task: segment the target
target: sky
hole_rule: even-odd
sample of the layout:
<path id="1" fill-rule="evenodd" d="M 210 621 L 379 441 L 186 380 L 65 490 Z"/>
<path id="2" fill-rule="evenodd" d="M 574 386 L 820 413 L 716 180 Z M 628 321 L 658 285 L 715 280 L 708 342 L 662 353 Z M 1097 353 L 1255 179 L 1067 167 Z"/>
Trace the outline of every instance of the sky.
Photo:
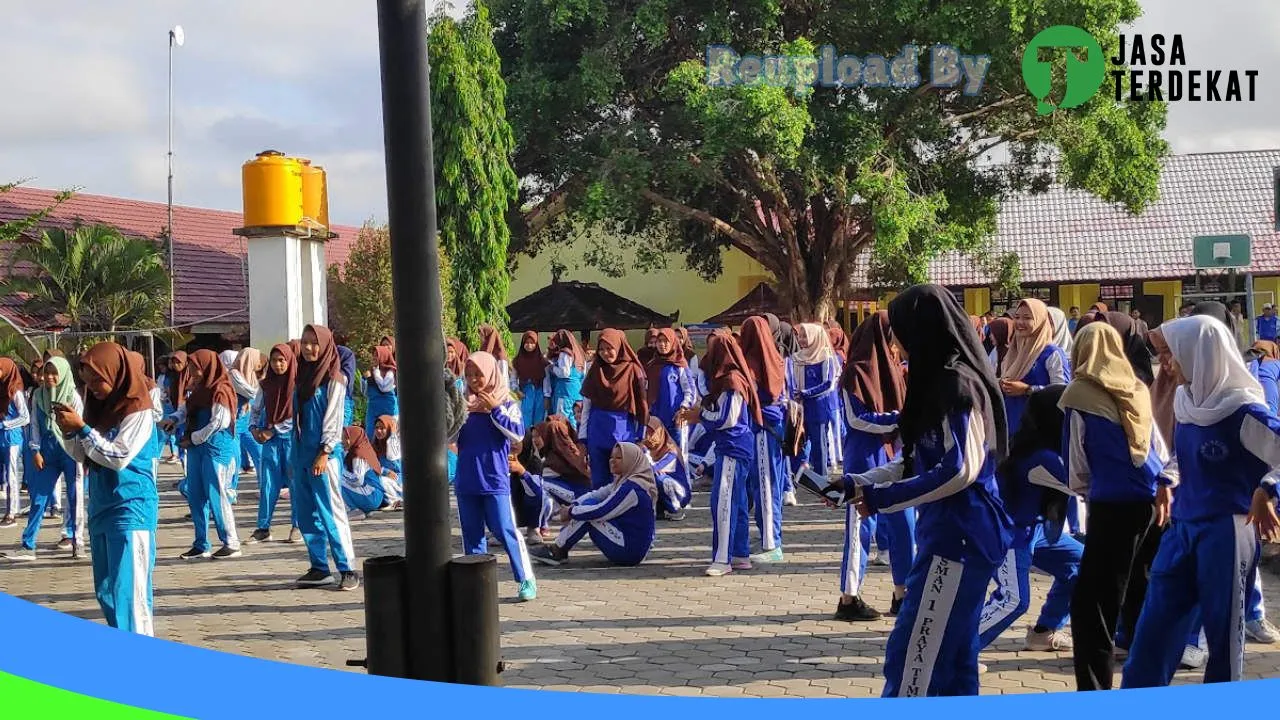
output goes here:
<path id="1" fill-rule="evenodd" d="M 241 208 L 240 165 L 264 148 L 310 158 L 328 171 L 330 216 L 335 223 L 357 224 L 386 217 L 385 187 L 375 1 L 371 0 L 62 0 L 55 2 L 0 0 L 0 68 L 5 68 L 0 113 L 0 182 L 24 178 L 33 187 L 58 188 L 164 202 L 166 189 L 168 30 L 182 24 L 187 42 L 174 51 L 175 203 L 229 210 Z M 1132 31 L 1182 35 L 1189 69 L 1259 69 L 1256 103 L 1172 103 L 1166 135 L 1175 153 L 1280 148 L 1280 58 L 1280 3 L 1264 0 L 1222 0 L 1209 6 L 1200 0 L 1144 0 L 1145 14 Z"/>

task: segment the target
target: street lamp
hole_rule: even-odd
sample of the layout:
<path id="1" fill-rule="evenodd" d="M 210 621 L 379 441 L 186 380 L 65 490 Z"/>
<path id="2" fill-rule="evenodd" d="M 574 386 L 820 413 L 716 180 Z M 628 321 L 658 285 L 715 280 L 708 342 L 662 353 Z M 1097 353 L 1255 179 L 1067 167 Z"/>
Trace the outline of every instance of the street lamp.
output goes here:
<path id="1" fill-rule="evenodd" d="M 171 326 L 176 324 L 175 313 L 175 281 L 173 219 L 173 59 L 174 48 L 183 46 L 185 38 L 182 26 L 176 26 L 169 31 L 168 78 L 168 145 L 167 162 L 168 166 L 167 189 L 167 227 L 166 232 L 168 244 L 168 263 L 170 279 L 170 306 L 169 318 Z"/>

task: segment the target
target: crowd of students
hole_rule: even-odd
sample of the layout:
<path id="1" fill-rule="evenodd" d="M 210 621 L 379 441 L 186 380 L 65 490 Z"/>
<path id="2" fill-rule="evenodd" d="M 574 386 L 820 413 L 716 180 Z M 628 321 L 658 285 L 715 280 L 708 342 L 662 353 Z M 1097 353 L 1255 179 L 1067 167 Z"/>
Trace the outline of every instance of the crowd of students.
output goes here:
<path id="1" fill-rule="evenodd" d="M 683 522 L 698 484 L 709 488 L 711 539 L 705 575 L 717 577 L 784 560 L 784 509 L 801 489 L 845 515 L 835 617 L 860 622 L 882 616 L 860 597 L 867 566 L 878 550 L 891 569 L 893 626 L 885 652 L 885 696 L 977 694 L 981 651 L 1030 608 L 1033 568 L 1054 578 L 1024 645 L 1032 650 L 1071 651 L 1079 690 L 1111 688 L 1116 659 L 1128 653 L 1122 684 L 1137 687 L 1168 684 L 1179 665 L 1203 668 L 1206 682 L 1240 678 L 1245 640 L 1280 641 L 1264 614 L 1257 569 L 1258 539 L 1277 532 L 1275 472 L 1280 468 L 1280 347 L 1262 340 L 1241 355 L 1231 312 L 1214 302 L 1150 331 L 1099 303 L 1073 323 L 1063 311 L 1028 298 L 998 319 L 969 316 L 946 289 L 924 284 L 910 288 L 847 334 L 835 323 L 791 325 L 769 314 L 711 334 L 700 356 L 684 328 L 651 329 L 637 351 L 620 330 L 605 329 L 588 350 L 566 329 L 551 334 L 545 352 L 538 333 L 524 333 L 512 359 L 494 327 L 480 328 L 481 349 L 473 352 L 455 338 L 445 342 L 451 402 L 449 465 L 465 553 L 485 553 L 491 541 L 504 548 L 523 601 L 538 597 L 533 564 L 563 565 L 586 538 L 610 562 L 628 567 L 645 561 L 660 522 Z M 359 588 L 350 518 L 400 508 L 402 490 L 395 343 L 389 336 L 369 351 L 365 377 L 358 375 L 356 355 L 322 326 L 307 326 L 300 339 L 259 350 L 177 352 L 165 359 L 156 385 L 138 355 L 114 343 L 98 344 L 79 357 L 80 392 L 67 359 L 49 353 L 29 372 L 0 358 L 0 388 L 8 394 L 1 438 L 6 508 L 0 527 L 17 524 L 21 481 L 31 496 L 17 561 L 35 558 L 35 537 L 47 512 L 65 506 L 64 548 L 77 556 L 91 552 L 98 599 L 110 625 L 149 634 L 159 462 L 182 463 L 194 539 L 183 560 L 236 558 L 243 552 L 234 512 L 241 472 L 256 471 L 260 496 L 249 544 L 271 541 L 279 498 L 290 497 L 289 542 L 304 541 L 310 566 L 297 585 Z M 363 426 L 353 424 L 354 398 L 362 385 L 368 401 Z"/>

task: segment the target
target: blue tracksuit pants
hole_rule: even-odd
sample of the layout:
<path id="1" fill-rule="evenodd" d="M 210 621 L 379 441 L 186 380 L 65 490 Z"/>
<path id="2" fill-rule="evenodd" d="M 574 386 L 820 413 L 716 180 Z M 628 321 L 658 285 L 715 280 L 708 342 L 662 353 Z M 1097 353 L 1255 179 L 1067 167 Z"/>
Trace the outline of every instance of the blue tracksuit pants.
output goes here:
<path id="1" fill-rule="evenodd" d="M 635 566 L 642 563 L 652 545 L 633 541 L 630 546 L 621 546 L 609 539 L 608 535 L 600 530 L 591 523 L 578 520 L 571 520 L 558 533 L 555 544 L 567 552 L 584 538 L 588 536 L 604 556 L 613 564 L 623 566 Z"/>
<path id="2" fill-rule="evenodd" d="M 747 559 L 750 555 L 748 498 L 747 493 L 747 478 L 750 461 L 720 455 L 714 464 L 711 494 L 712 536 L 712 563 L 729 564 L 735 558 Z"/>
<path id="3" fill-rule="evenodd" d="M 86 539 L 86 513 L 84 501 L 84 481 L 78 464 L 64 451 L 50 449 L 42 453 L 45 463 L 44 470 L 37 471 L 32 463 L 27 474 L 29 495 L 31 505 L 26 527 L 22 535 L 22 547 L 32 550 L 36 549 L 36 538 L 41 527 L 45 511 L 55 500 L 58 481 L 61 477 L 67 487 L 68 503 L 66 510 L 66 537 L 71 538 L 77 548 L 84 547 Z"/>
<path id="4" fill-rule="evenodd" d="M 820 475 L 826 475 L 831 468 L 839 466 L 842 462 L 842 439 L 840 423 L 833 419 L 825 422 L 805 422 L 805 429 L 808 441 L 800 459 L 803 462 L 807 462 L 812 470 Z"/>
<path id="5" fill-rule="evenodd" d="M 509 559 L 513 574 L 517 582 L 535 579 L 523 536 L 518 531 L 510 495 L 477 495 L 457 494 L 456 498 L 463 541 L 464 553 L 468 555 L 487 553 L 486 525 L 495 536 L 500 537 Z"/>
<path id="6" fill-rule="evenodd" d="M 1204 673 L 1204 683 L 1240 680 L 1243 674 L 1245 641 L 1244 626 L 1250 571 L 1257 564 L 1258 544 L 1254 528 L 1245 524 L 1245 516 L 1224 516 L 1197 521 L 1175 521 L 1163 536 L 1151 569 L 1151 578 L 1123 676 L 1122 688 L 1167 686 L 1175 673 L 1193 620 L 1192 611 L 1199 603 L 1209 654 Z"/>
<path id="7" fill-rule="evenodd" d="M 261 453 L 256 463 L 259 488 L 259 504 L 256 528 L 269 531 L 282 489 L 289 487 L 292 462 L 293 442 L 290 436 L 273 435 L 267 442 L 261 445 Z"/>
<path id="8" fill-rule="evenodd" d="M 206 444 L 191 447 L 188 459 L 186 493 L 194 527 L 194 548 L 204 552 L 210 549 L 208 534 L 208 518 L 212 514 L 218 538 L 225 547 L 238 548 L 240 543 L 236 530 L 230 495 L 230 484 L 235 472 L 235 456 Z"/>
<path id="9" fill-rule="evenodd" d="M 155 532 L 150 530 L 109 530 L 91 531 L 90 536 L 93 550 L 91 559 L 96 597 L 109 626 L 142 635 L 153 635 L 152 611 L 153 607 L 152 579 L 155 557 Z"/>
<path id="10" fill-rule="evenodd" d="M 997 585 L 983 606 L 979 624 L 980 646 L 985 648 L 1027 611 L 1030 605 L 1030 571 L 1033 566 L 1051 575 L 1054 580 L 1035 624 L 1057 631 L 1065 626 L 1070 612 L 1070 603 L 1083 553 L 1083 545 L 1068 534 L 1062 534 L 1056 542 L 1049 542 L 1040 523 L 1030 528 L 1020 529 L 1003 563 L 997 568 L 993 579 Z"/>
<path id="11" fill-rule="evenodd" d="M 297 524 L 307 546 L 311 568 L 321 572 L 331 572 L 326 550 L 330 554 L 338 572 L 354 572 L 356 559 L 346 508 L 341 494 L 342 478 L 342 454 L 336 451 L 329 460 L 323 475 L 314 475 L 311 468 L 316 456 L 305 452 L 295 452 L 291 496 L 291 501 L 296 511 Z"/>
<path id="12" fill-rule="evenodd" d="M 907 592 L 886 647 L 884 697 L 947 696 L 978 695 L 978 623 L 987 587 L 995 568 L 980 558 L 969 557 L 964 560 L 945 557 L 922 547 L 907 580 Z"/>
<path id="13" fill-rule="evenodd" d="M 762 550 L 767 551 L 782 548 L 782 496 L 784 492 L 784 479 L 788 472 L 779 441 L 769 428 L 755 429 L 755 459 L 748 465 L 747 492 L 754 507 L 755 522 L 760 534 Z"/>

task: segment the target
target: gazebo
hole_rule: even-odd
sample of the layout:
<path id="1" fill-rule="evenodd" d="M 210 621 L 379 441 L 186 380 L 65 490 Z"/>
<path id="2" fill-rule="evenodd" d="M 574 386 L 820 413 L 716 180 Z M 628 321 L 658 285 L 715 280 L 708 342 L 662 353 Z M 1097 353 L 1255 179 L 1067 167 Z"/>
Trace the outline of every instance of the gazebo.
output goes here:
<path id="1" fill-rule="evenodd" d="M 636 330 L 654 327 L 669 327 L 678 321 L 679 312 L 665 315 L 614 293 L 594 283 L 554 280 L 551 284 L 508 305 L 509 327 L 512 332 L 536 331 L 547 332 L 562 329 L 583 333 L 611 328 L 622 330 Z"/>
<path id="2" fill-rule="evenodd" d="M 720 313 L 705 320 L 705 324 L 712 324 L 733 327 L 737 327 L 743 324 L 747 318 L 768 313 L 776 314 L 780 319 L 787 320 L 788 316 L 783 309 L 776 293 L 770 285 L 764 282 L 759 282 L 754 288 L 728 308 Z"/>

